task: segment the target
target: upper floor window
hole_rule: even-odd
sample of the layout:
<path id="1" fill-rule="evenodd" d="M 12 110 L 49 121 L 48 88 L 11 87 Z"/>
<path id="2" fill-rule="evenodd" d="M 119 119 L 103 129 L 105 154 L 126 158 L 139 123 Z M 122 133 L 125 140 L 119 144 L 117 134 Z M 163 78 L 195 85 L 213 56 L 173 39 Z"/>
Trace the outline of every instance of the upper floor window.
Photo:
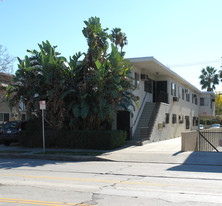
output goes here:
<path id="1" fill-rule="evenodd" d="M 197 95 L 196 94 L 192 94 L 192 103 L 197 105 Z"/>
<path id="2" fill-rule="evenodd" d="M 152 93 L 152 80 L 148 78 L 148 79 L 144 81 L 144 91 L 147 92 Z"/>
<path id="3" fill-rule="evenodd" d="M 171 85 L 171 94 L 172 96 L 176 96 L 176 84 L 172 82 Z"/>
<path id="4" fill-rule="evenodd" d="M 178 97 L 181 98 L 182 96 L 182 89 L 179 85 L 178 87 Z"/>
<path id="5" fill-rule="evenodd" d="M 186 97 L 186 101 L 188 101 L 189 103 L 190 99 L 190 93 L 189 89 L 186 89 L 185 92 Z"/>
<path id="6" fill-rule="evenodd" d="M 183 90 L 182 88 L 182 98 L 184 101 L 185 92 L 184 88 Z"/>
<path id="7" fill-rule="evenodd" d="M 139 75 L 136 71 L 135 74 L 135 85 L 136 89 L 139 89 L 140 85 Z"/>
<path id="8" fill-rule="evenodd" d="M 209 106 L 209 100 L 206 98 L 200 98 L 200 106 Z"/>

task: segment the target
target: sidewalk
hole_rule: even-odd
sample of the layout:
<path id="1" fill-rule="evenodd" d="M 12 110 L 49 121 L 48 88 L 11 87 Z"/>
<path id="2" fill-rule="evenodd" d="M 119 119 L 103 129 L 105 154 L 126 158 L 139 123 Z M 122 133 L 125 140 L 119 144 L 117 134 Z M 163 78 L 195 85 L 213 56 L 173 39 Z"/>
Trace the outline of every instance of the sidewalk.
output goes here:
<path id="1" fill-rule="evenodd" d="M 212 152 L 181 152 L 181 138 L 176 138 L 174 139 L 166 140 L 164 141 L 151 143 L 141 146 L 131 146 L 111 151 L 99 151 L 104 153 L 98 156 L 70 155 L 64 155 L 52 154 L 54 155 L 36 154 L 38 153 L 42 153 L 42 148 L 22 148 L 15 145 L 7 147 L 0 145 L 0 157 L 6 158 L 20 158 L 43 159 L 65 161 L 111 161 L 126 162 L 149 163 L 154 163 L 177 164 L 204 165 L 213 165 L 222 166 L 222 153 Z M 71 151 L 75 152 L 82 151 L 89 151 L 87 150 L 81 150 L 59 149 L 47 149 L 46 147 L 46 151 Z"/>
<path id="2" fill-rule="evenodd" d="M 181 152 L 181 137 L 173 139 L 157 142 L 151 143 L 141 146 L 133 146 L 123 149 L 103 154 L 102 157 L 114 161 L 134 162 L 155 163 L 178 164 L 204 165 L 215 165 L 222 166 L 222 153 L 212 152 Z"/>

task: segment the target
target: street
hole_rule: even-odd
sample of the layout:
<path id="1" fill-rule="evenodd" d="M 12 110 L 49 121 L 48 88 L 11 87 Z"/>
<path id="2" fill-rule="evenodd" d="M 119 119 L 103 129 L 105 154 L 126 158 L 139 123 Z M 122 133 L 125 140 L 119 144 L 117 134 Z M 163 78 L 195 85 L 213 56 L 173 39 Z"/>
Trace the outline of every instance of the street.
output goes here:
<path id="1" fill-rule="evenodd" d="M 47 205 L 59 206 L 66 205 L 78 205 L 82 206 L 97 205 L 105 205 L 109 206 L 124 205 L 185 205 L 222 205 L 222 167 L 215 165 L 191 165 L 171 163 L 147 163 L 102 161 L 94 162 L 72 162 L 43 160 L 21 159 L 8 159 L 0 158 L 0 205 L 4 206 Z"/>

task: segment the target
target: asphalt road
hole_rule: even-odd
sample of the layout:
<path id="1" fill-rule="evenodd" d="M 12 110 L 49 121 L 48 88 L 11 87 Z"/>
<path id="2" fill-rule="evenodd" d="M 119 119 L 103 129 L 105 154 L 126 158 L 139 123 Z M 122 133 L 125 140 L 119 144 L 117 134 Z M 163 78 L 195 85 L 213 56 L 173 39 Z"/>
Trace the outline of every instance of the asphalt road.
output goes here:
<path id="1" fill-rule="evenodd" d="M 159 205 L 165 206 L 178 205 L 195 205 L 202 206 L 222 205 L 222 167 L 214 165 L 195 165 L 160 163 L 113 162 L 105 162 L 101 161 L 95 162 L 71 162 L 42 160 L 20 159 L 8 159 L 0 158 L 0 205 L 5 206 L 45 205 L 49 206 L 78 205 L 82 206 L 97 205 L 112 206 Z"/>

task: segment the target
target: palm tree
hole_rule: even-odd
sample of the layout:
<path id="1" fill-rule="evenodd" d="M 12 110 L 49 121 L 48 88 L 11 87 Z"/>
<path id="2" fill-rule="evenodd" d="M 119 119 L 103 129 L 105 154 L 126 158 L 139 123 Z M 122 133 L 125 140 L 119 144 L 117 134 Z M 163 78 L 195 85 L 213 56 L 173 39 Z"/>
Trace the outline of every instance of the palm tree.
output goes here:
<path id="1" fill-rule="evenodd" d="M 116 45 L 117 48 L 118 44 L 121 48 L 121 53 L 123 48 L 123 47 L 128 44 L 127 38 L 125 33 L 122 33 L 120 28 L 115 28 L 110 32 L 112 32 L 111 37 L 112 35 L 112 40 L 111 38 L 112 42 Z"/>
<path id="2" fill-rule="evenodd" d="M 218 85 L 219 83 L 219 75 L 217 74 L 217 70 L 213 67 L 207 66 L 205 70 L 204 67 L 201 71 L 202 74 L 201 74 L 199 78 L 201 79 L 200 84 L 203 86 L 200 88 L 204 89 L 207 88 L 207 91 L 211 91 L 215 90 L 215 85 Z"/>

